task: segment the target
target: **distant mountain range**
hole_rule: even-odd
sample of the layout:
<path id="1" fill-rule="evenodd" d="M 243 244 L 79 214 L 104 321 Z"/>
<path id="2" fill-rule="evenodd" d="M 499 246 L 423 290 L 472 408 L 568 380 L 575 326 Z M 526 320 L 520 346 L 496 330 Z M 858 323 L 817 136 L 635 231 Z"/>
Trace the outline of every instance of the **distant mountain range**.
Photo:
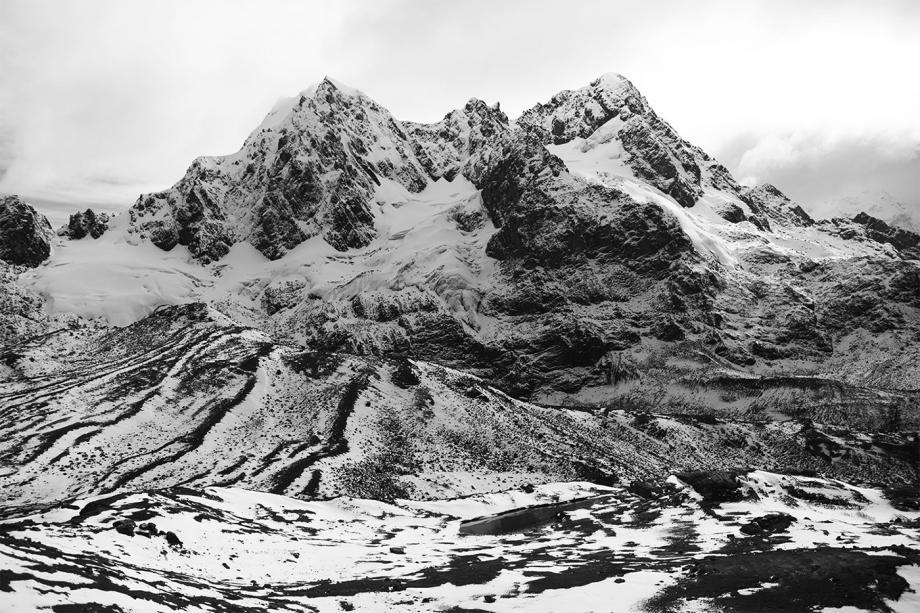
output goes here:
<path id="1" fill-rule="evenodd" d="M 852 217 L 862 212 L 866 213 L 891 225 L 916 233 L 920 232 L 920 205 L 911 205 L 897 199 L 887 192 L 883 190 L 875 192 L 866 191 L 828 200 L 818 205 L 813 206 L 809 209 L 814 216 L 826 218 L 837 217 Z"/>

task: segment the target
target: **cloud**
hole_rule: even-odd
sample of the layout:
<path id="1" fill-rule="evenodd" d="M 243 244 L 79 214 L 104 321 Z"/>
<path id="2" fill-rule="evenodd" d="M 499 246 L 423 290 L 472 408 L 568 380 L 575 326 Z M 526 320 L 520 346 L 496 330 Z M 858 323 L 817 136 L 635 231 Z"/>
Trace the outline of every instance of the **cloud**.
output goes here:
<path id="1" fill-rule="evenodd" d="M 0 191 L 35 198 L 129 206 L 141 191 L 166 188 L 178 180 L 195 157 L 235 151 L 280 96 L 290 96 L 327 74 L 366 92 L 402 120 L 435 121 L 473 96 L 501 105 L 512 116 L 564 89 L 579 87 L 611 69 L 627 76 L 683 137 L 714 154 L 735 171 L 742 156 L 773 134 L 779 141 L 764 143 L 744 161 L 748 176 L 784 176 L 783 156 L 805 162 L 852 146 L 844 144 L 823 145 L 815 134 L 858 133 L 896 135 L 916 124 L 916 109 L 920 107 L 920 80 L 908 78 L 911 61 L 920 51 L 920 2 L 899 0 L 857 1 L 703 0 L 694 3 L 572 0 L 564 5 L 543 0 L 441 2 L 424 0 L 326 1 L 160 0 L 146 3 L 117 0 L 3 0 L 0 31 Z"/>
<path id="2" fill-rule="evenodd" d="M 279 95 L 301 89 L 307 80 L 321 76 L 322 50 L 330 37 L 335 37 L 344 11 L 329 3 L 211 1 L 133 3 L 92 0 L 77 2 L 5 1 L 0 29 L 0 72 L 4 81 L 0 93 L 0 191 L 38 199 L 85 204 L 97 202 L 125 208 L 145 189 L 164 189 L 180 178 L 195 156 L 233 152 L 262 118 Z"/>
<path id="3" fill-rule="evenodd" d="M 748 185 L 766 183 L 773 184 L 790 197 L 808 207 L 818 209 L 827 201 L 856 192 L 886 191 L 904 203 L 920 206 L 920 135 L 912 133 L 839 134 L 799 131 L 791 134 L 770 134 L 759 138 L 738 156 L 737 148 L 728 154 L 738 159 L 734 172 L 741 182 Z"/>

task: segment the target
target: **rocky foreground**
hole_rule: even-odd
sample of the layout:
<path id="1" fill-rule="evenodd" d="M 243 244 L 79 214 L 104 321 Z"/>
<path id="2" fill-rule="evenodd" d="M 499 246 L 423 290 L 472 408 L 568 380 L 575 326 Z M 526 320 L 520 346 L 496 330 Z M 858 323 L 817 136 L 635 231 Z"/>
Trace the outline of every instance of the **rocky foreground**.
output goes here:
<path id="1" fill-rule="evenodd" d="M 62 611 L 419 611 L 765 611 L 864 610 L 910 612 L 920 605 L 920 502 L 916 491 L 853 486 L 829 479 L 754 471 L 684 472 L 660 482 L 635 482 L 629 487 L 606 487 L 577 482 L 524 488 L 441 501 L 388 503 L 344 497 L 320 502 L 299 501 L 275 495 L 225 488 L 155 490 L 76 500 L 35 515 L 0 522 L 0 581 L 5 607 Z"/>

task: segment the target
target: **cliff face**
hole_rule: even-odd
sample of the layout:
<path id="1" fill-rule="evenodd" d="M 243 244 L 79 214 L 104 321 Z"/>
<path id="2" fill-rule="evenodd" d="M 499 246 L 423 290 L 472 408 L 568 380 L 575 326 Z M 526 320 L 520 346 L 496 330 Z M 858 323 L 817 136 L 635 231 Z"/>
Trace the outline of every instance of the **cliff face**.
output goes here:
<path id="1" fill-rule="evenodd" d="M 51 238 L 53 234 L 50 224 L 46 218 L 16 196 L 0 198 L 0 259 L 10 264 L 35 267 L 48 258 L 51 251 Z"/>

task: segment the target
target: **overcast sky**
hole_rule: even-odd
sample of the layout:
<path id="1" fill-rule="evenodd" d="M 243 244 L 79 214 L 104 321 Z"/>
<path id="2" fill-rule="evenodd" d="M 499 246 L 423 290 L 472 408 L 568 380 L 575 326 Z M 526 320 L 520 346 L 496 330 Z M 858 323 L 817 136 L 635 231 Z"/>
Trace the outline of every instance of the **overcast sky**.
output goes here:
<path id="1" fill-rule="evenodd" d="M 616 71 L 630 78 L 657 111 L 684 137 L 718 158 L 744 183 L 770 182 L 806 205 L 849 192 L 884 189 L 904 201 L 920 206 L 920 1 L 743 1 L 471 1 L 373 0 L 346 2 L 191 0 L 0 0 L 0 194 L 17 193 L 60 219 L 62 209 L 91 206 L 112 211 L 130 206 L 141 192 L 167 188 L 179 179 L 195 156 L 233 153 L 280 96 L 292 96 L 327 74 L 368 94 L 402 120 L 434 121 L 472 97 L 498 102 L 511 117 L 561 90 L 583 86 L 604 72 Z"/>

